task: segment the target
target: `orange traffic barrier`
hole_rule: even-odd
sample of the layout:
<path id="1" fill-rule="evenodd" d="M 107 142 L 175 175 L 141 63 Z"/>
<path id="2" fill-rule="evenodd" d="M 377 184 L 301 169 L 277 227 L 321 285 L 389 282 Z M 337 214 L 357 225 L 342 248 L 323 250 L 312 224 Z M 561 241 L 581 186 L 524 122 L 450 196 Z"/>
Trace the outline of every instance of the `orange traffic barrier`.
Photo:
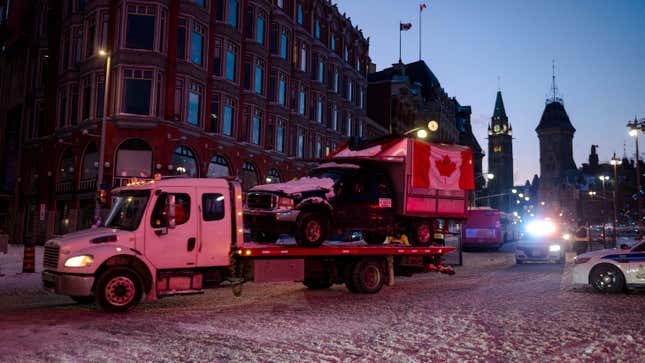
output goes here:
<path id="1" fill-rule="evenodd" d="M 35 247 L 33 246 L 29 246 L 25 245 L 24 247 L 23 264 L 23 268 L 22 272 L 25 273 L 31 273 L 35 272 Z"/>

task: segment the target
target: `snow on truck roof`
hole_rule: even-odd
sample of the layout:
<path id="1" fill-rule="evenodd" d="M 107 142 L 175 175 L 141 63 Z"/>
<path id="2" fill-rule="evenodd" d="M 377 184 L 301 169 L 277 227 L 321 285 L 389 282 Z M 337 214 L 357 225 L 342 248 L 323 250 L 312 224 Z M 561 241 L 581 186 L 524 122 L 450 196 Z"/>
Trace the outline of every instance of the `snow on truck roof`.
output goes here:
<path id="1" fill-rule="evenodd" d="M 330 178 L 307 177 L 303 177 L 299 179 L 281 183 L 258 185 L 251 188 L 251 191 L 280 191 L 289 194 L 319 189 L 328 191 L 333 189 L 334 180 Z"/>
<path id="2" fill-rule="evenodd" d="M 356 169 L 360 169 L 360 166 L 355 164 L 343 163 L 327 162 L 329 163 L 324 163 L 314 168 L 314 169 L 333 168 L 341 168 Z"/>

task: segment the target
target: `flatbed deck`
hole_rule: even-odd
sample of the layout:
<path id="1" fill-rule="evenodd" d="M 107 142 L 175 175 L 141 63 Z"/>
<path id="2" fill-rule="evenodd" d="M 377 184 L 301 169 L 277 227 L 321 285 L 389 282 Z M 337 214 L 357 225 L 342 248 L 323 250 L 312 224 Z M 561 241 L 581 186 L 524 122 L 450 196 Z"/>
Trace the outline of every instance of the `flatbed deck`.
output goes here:
<path id="1" fill-rule="evenodd" d="M 390 245 L 369 245 L 361 243 L 324 243 L 322 246 L 314 248 L 307 248 L 299 247 L 295 244 L 267 244 L 252 242 L 248 242 L 241 245 L 238 252 L 241 256 L 262 258 L 260 257 L 298 257 L 351 256 L 377 256 L 400 255 L 440 255 L 454 251 L 455 247 L 435 246 L 422 247 L 414 246 Z"/>

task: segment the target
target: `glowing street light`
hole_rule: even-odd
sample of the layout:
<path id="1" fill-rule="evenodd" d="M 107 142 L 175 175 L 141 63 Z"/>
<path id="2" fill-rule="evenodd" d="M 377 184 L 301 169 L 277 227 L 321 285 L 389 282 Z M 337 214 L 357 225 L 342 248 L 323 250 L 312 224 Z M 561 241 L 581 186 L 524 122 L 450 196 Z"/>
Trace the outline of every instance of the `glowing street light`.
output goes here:
<path id="1" fill-rule="evenodd" d="M 517 193 L 517 189 L 514 188 L 511 190 L 512 194 L 516 194 Z"/>
<path id="2" fill-rule="evenodd" d="M 529 201 L 531 199 L 527 196 L 525 196 L 524 199 L 525 201 Z"/>

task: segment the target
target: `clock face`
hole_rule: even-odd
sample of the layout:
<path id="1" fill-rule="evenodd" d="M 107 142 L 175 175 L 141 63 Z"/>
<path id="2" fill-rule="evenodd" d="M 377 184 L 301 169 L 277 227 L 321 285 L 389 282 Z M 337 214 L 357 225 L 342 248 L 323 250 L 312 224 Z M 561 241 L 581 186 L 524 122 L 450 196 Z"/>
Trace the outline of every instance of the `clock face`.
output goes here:
<path id="1" fill-rule="evenodd" d="M 500 129 L 499 125 L 494 125 L 494 130 L 495 132 L 499 132 L 500 130 Z"/>

